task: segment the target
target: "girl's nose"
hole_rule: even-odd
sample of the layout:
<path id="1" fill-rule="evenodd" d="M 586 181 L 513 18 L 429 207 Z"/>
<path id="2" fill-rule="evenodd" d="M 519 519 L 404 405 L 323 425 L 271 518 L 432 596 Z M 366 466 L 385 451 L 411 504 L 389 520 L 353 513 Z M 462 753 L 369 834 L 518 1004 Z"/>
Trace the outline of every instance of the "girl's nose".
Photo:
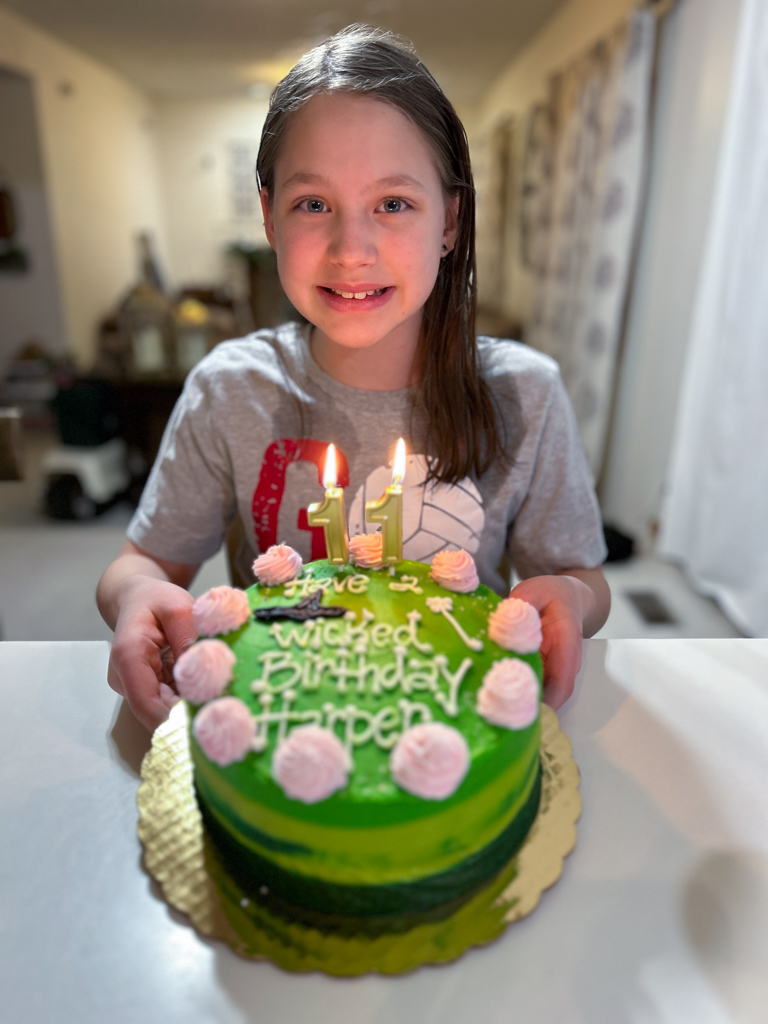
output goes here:
<path id="1" fill-rule="evenodd" d="M 368 218 L 363 215 L 350 215 L 340 214 L 335 218 L 328 248 L 328 255 L 334 263 L 347 267 L 370 265 L 376 261 L 377 251 L 374 236 L 375 225 L 368 223 Z"/>

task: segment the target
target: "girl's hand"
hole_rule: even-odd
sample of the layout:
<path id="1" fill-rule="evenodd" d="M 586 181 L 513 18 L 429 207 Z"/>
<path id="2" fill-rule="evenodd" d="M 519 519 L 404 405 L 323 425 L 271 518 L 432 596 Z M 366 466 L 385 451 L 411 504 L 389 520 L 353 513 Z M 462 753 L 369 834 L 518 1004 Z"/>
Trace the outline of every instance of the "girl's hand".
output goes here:
<path id="1" fill-rule="evenodd" d="M 151 732 L 165 719 L 176 698 L 172 675 L 172 664 L 197 637 L 192 620 L 193 597 L 185 589 L 195 576 L 198 566 L 173 563 L 155 558 L 128 540 L 117 559 L 108 568 L 100 580 L 97 591 L 97 603 L 102 616 L 115 633 L 108 670 L 108 684 L 118 693 L 125 697 L 136 717 Z"/>
<path id="2" fill-rule="evenodd" d="M 112 689 L 126 698 L 134 714 L 148 730 L 152 731 L 167 718 L 170 709 L 177 700 L 172 674 L 173 663 L 197 638 L 191 611 L 194 600 L 188 592 L 175 584 L 137 575 L 124 590 L 112 645 L 107 678 Z"/>
<path id="3" fill-rule="evenodd" d="M 582 638 L 590 636 L 604 624 L 610 609 L 610 592 L 601 567 L 590 570 L 573 569 L 557 575 L 533 577 L 523 581 L 512 590 L 510 596 L 526 601 L 535 607 L 541 616 L 543 640 L 541 650 L 544 666 L 544 700 L 556 711 L 571 697 L 576 676 L 581 666 L 582 654 Z"/>

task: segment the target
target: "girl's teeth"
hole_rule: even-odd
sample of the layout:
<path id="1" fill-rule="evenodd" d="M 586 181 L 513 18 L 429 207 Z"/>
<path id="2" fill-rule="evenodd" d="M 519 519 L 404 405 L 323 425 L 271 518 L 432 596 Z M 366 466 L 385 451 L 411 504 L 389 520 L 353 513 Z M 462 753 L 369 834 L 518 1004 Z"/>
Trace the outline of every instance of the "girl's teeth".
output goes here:
<path id="1" fill-rule="evenodd" d="M 346 299 L 353 299 L 361 300 L 368 296 L 379 295 L 383 292 L 384 289 L 377 289 L 364 292 L 352 293 L 354 292 L 340 292 L 333 290 L 335 293 Z"/>

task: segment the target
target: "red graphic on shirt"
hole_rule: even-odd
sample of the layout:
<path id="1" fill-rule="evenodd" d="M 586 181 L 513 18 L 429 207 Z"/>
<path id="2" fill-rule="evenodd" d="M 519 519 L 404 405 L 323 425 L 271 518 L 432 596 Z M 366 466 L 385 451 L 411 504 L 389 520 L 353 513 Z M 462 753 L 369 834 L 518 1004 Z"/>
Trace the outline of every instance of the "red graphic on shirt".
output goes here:
<path id="1" fill-rule="evenodd" d="M 277 534 L 279 512 L 284 493 L 287 467 L 292 462 L 305 461 L 314 463 L 318 470 L 318 480 L 321 486 L 326 453 L 329 443 L 308 439 L 281 439 L 274 442 L 266 449 L 258 482 L 253 495 L 252 512 L 256 538 L 260 552 L 264 552 L 271 546 L 278 543 Z M 322 559 L 327 556 L 323 527 L 309 527 L 306 508 L 300 508 L 296 522 L 299 529 L 311 533 L 311 560 Z M 349 472 L 347 460 L 343 452 L 337 449 L 338 487 L 346 487 L 349 483 Z"/>

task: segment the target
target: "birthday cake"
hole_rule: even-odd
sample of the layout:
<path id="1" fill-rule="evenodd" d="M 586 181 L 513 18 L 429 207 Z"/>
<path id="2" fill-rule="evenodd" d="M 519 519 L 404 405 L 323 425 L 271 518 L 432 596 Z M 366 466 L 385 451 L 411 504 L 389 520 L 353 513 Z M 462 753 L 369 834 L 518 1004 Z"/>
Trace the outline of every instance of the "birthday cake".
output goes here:
<path id="1" fill-rule="evenodd" d="M 245 897 L 283 916 L 328 931 L 381 933 L 448 916 L 494 877 L 517 851 L 536 817 L 540 792 L 541 629 L 537 612 L 525 602 L 501 598 L 479 583 L 472 558 L 464 552 L 443 553 L 430 565 L 406 561 L 383 568 L 371 535 L 350 541 L 351 563 L 339 566 L 321 560 L 303 566 L 299 554 L 280 544 L 255 561 L 258 584 L 246 591 L 217 587 L 197 600 L 192 613 L 201 639 L 179 658 L 174 671 L 177 689 L 189 706 L 191 750 L 197 798 L 212 849 Z"/>

